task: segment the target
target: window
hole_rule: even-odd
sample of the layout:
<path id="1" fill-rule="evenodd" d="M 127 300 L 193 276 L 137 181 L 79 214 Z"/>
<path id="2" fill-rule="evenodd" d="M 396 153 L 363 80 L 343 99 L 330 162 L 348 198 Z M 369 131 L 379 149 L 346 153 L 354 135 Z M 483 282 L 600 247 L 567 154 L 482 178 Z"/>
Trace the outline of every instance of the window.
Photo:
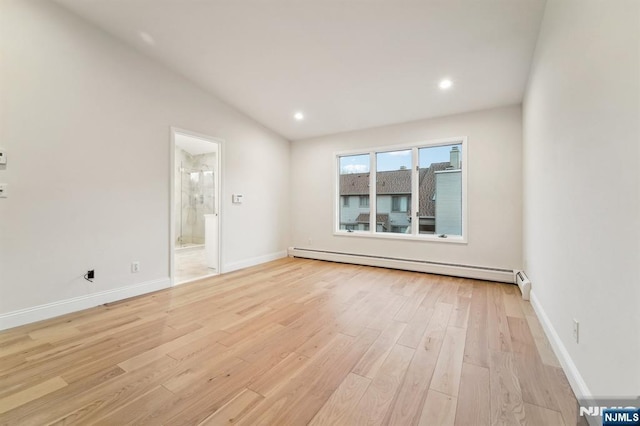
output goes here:
<path id="1" fill-rule="evenodd" d="M 392 212 L 407 212 L 409 209 L 409 201 L 410 197 L 408 196 L 392 196 L 392 209 L 391 207 Z"/>
<path id="2" fill-rule="evenodd" d="M 459 138 L 435 143 L 425 143 L 389 149 L 374 149 L 337 156 L 339 171 L 338 199 L 342 200 L 349 196 L 358 196 L 358 208 L 342 201 L 338 205 L 336 229 L 346 230 L 346 224 L 355 224 L 360 236 L 382 236 L 404 238 L 424 238 L 439 239 L 446 235 L 448 241 L 464 241 L 465 231 L 466 170 L 464 166 L 466 138 Z"/>
<path id="3" fill-rule="evenodd" d="M 380 152 L 376 153 L 376 217 L 379 225 L 378 232 L 389 233 L 404 233 L 411 221 L 407 213 L 407 198 L 412 190 L 412 149 L 406 149 L 397 151 Z M 404 198 L 404 212 L 401 208 L 401 198 Z"/>
<path id="4" fill-rule="evenodd" d="M 352 155 L 339 157 L 339 192 L 341 199 L 338 215 L 339 215 L 339 224 L 338 229 L 348 231 L 365 230 L 360 225 L 369 224 L 369 218 L 370 212 L 368 207 L 369 195 L 369 180 L 370 154 L 363 154 L 361 155 Z M 359 204 L 356 208 L 356 203 L 350 203 L 350 197 L 359 197 Z M 363 206 L 362 198 L 366 198 L 367 205 Z"/>
<path id="5" fill-rule="evenodd" d="M 420 172 L 418 217 L 421 234 L 454 235 L 462 235 L 462 177 L 461 144 L 432 147 L 423 147 L 418 149 L 419 165 Z"/>

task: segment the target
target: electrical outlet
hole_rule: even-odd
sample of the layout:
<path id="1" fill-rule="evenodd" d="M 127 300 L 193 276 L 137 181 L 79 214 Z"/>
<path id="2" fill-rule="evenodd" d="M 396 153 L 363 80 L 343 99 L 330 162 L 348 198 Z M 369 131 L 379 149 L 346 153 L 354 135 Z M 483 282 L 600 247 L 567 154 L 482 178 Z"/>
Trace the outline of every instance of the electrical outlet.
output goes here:
<path id="1" fill-rule="evenodd" d="M 136 273 L 140 272 L 140 262 L 138 261 L 133 261 L 131 265 L 131 271 L 132 273 Z"/>
<path id="2" fill-rule="evenodd" d="M 579 343 L 579 324 L 578 320 L 574 319 L 573 320 L 573 337 L 576 343 Z"/>

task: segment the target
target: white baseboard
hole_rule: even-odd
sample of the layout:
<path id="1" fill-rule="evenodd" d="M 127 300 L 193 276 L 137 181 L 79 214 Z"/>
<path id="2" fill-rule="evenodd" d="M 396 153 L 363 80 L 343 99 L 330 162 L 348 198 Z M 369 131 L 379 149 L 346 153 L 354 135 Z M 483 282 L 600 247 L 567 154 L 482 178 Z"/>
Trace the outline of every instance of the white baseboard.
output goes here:
<path id="1" fill-rule="evenodd" d="M 293 247 L 288 250 L 289 256 L 345 263 L 355 264 L 388 268 L 453 276 L 501 282 L 510 283 L 514 284 L 514 271 L 509 269 L 505 269 L 453 264 L 407 259 L 345 253 L 317 250 L 294 248 Z"/>
<path id="2" fill-rule="evenodd" d="M 530 296 L 530 300 L 531 304 L 556 355 L 567 377 L 576 398 L 590 401 L 595 399 L 589 390 L 577 367 L 573 361 L 569 353 L 552 324 L 544 309 L 537 298 L 535 293 L 532 289 Z"/>
<path id="3" fill-rule="evenodd" d="M 271 261 L 287 257 L 287 251 L 280 251 L 276 252 L 236 262 L 229 263 L 224 265 L 222 269 L 222 273 L 226 273 L 249 267 L 254 266 Z"/>
<path id="4" fill-rule="evenodd" d="M 102 304 L 137 296 L 159 290 L 168 288 L 171 286 L 169 277 L 128 286 L 77 297 L 10 312 L 5 314 L 0 314 L 0 330 L 3 330 L 19 326 L 98 306 Z"/>

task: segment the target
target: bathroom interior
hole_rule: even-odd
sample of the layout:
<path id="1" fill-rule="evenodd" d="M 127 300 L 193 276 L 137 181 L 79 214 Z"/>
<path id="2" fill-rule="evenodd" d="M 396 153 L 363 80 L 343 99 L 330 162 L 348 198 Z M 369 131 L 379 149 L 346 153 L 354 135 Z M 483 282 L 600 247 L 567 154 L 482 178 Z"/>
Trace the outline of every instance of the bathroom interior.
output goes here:
<path id="1" fill-rule="evenodd" d="M 218 144 L 203 139 L 176 132 L 175 136 L 174 227 L 174 262 L 175 268 L 174 283 L 182 283 L 218 273 L 218 219 L 217 198 L 218 176 Z"/>

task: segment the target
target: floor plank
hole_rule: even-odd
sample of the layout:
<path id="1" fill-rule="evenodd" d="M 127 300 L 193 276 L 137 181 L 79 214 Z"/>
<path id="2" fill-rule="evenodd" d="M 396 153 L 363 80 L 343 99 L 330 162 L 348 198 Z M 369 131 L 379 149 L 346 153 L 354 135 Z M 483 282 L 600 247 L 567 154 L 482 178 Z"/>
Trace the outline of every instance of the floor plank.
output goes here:
<path id="1" fill-rule="evenodd" d="M 550 344 L 544 333 L 543 329 L 535 315 L 526 315 L 525 318 L 529 327 L 529 329 L 533 337 L 539 355 L 542 361 L 546 365 L 556 367 L 560 367 L 559 362 L 552 349 Z"/>
<path id="2" fill-rule="evenodd" d="M 291 353 L 273 368 L 269 370 L 264 374 L 258 377 L 248 385 L 248 388 L 264 396 L 269 396 L 275 393 L 300 371 L 305 367 L 310 359 L 295 352 Z"/>
<path id="3" fill-rule="evenodd" d="M 420 307 L 416 312 L 411 320 L 410 320 L 397 343 L 414 349 L 418 346 L 431 317 L 433 314 L 433 308 L 428 308 Z"/>
<path id="4" fill-rule="evenodd" d="M 354 411 L 352 416 L 345 424 L 357 424 L 378 425 L 384 422 L 387 411 L 394 399 L 397 390 L 401 383 L 407 368 L 414 354 L 415 350 L 401 345 L 395 345 L 392 349 L 377 373 Z"/>
<path id="5" fill-rule="evenodd" d="M 392 321 L 390 325 L 380 334 L 380 336 L 354 368 L 353 372 L 365 377 L 372 378 L 376 375 L 386 358 L 407 325 L 400 322 Z"/>
<path id="6" fill-rule="evenodd" d="M 489 368 L 488 331 L 489 325 L 487 311 L 487 287 L 479 283 L 474 283 L 472 293 L 469 317 L 467 323 L 467 334 L 465 342 L 464 359 L 466 362 Z"/>
<path id="7" fill-rule="evenodd" d="M 526 424 L 530 426 L 546 426 L 550 425 L 561 426 L 566 426 L 560 413 L 556 411 L 534 405 L 526 403 L 524 405 L 526 413 Z"/>
<path id="8" fill-rule="evenodd" d="M 522 394 L 513 358 L 513 354 L 499 351 L 492 351 L 490 361 L 490 389 L 491 425 L 518 425 L 525 424 L 524 404 L 522 398 Z"/>
<path id="9" fill-rule="evenodd" d="M 139 398 L 133 400 L 119 408 L 109 413 L 104 417 L 94 422 L 93 424 L 106 426 L 113 425 L 123 425 L 137 422 L 148 412 L 153 412 L 165 404 L 173 398 L 174 394 L 169 391 L 162 386 L 158 386 Z"/>
<path id="10" fill-rule="evenodd" d="M 418 424 L 420 426 L 428 426 L 432 425 L 445 426 L 454 426 L 457 404 L 457 398 L 429 389 Z"/>
<path id="11" fill-rule="evenodd" d="M 40 398 L 61 388 L 67 386 L 67 383 L 62 378 L 58 376 L 26 389 L 0 399 L 0 414 L 4 413 L 15 408 L 33 400 Z"/>
<path id="12" fill-rule="evenodd" d="M 200 423 L 200 425 L 206 425 L 210 426 L 225 425 L 236 423 L 241 418 L 255 405 L 261 401 L 264 397 L 261 395 L 248 389 L 244 389 L 238 395 L 217 411 Z"/>
<path id="13" fill-rule="evenodd" d="M 462 368 L 461 379 L 455 423 L 458 426 L 474 425 L 481 426 L 486 426 L 491 424 L 490 406 L 490 378 L 489 369 L 468 363 L 464 363 Z"/>
<path id="14" fill-rule="evenodd" d="M 356 374 L 350 373 L 322 407 L 309 424 L 313 426 L 346 424 L 351 414 L 357 405 L 372 380 Z"/>
<path id="15" fill-rule="evenodd" d="M 511 340 L 504 303 L 500 286 L 493 284 L 488 287 L 487 292 L 487 302 L 488 308 L 487 312 L 488 318 L 488 325 L 487 330 L 489 349 L 493 351 L 498 351 L 509 352 L 512 350 L 511 345 Z"/>
<path id="16" fill-rule="evenodd" d="M 464 352 L 464 343 L 466 335 L 466 330 L 455 327 L 447 327 L 441 350 L 429 389 L 431 389 L 450 396 L 457 397 L 459 389 Z"/>

